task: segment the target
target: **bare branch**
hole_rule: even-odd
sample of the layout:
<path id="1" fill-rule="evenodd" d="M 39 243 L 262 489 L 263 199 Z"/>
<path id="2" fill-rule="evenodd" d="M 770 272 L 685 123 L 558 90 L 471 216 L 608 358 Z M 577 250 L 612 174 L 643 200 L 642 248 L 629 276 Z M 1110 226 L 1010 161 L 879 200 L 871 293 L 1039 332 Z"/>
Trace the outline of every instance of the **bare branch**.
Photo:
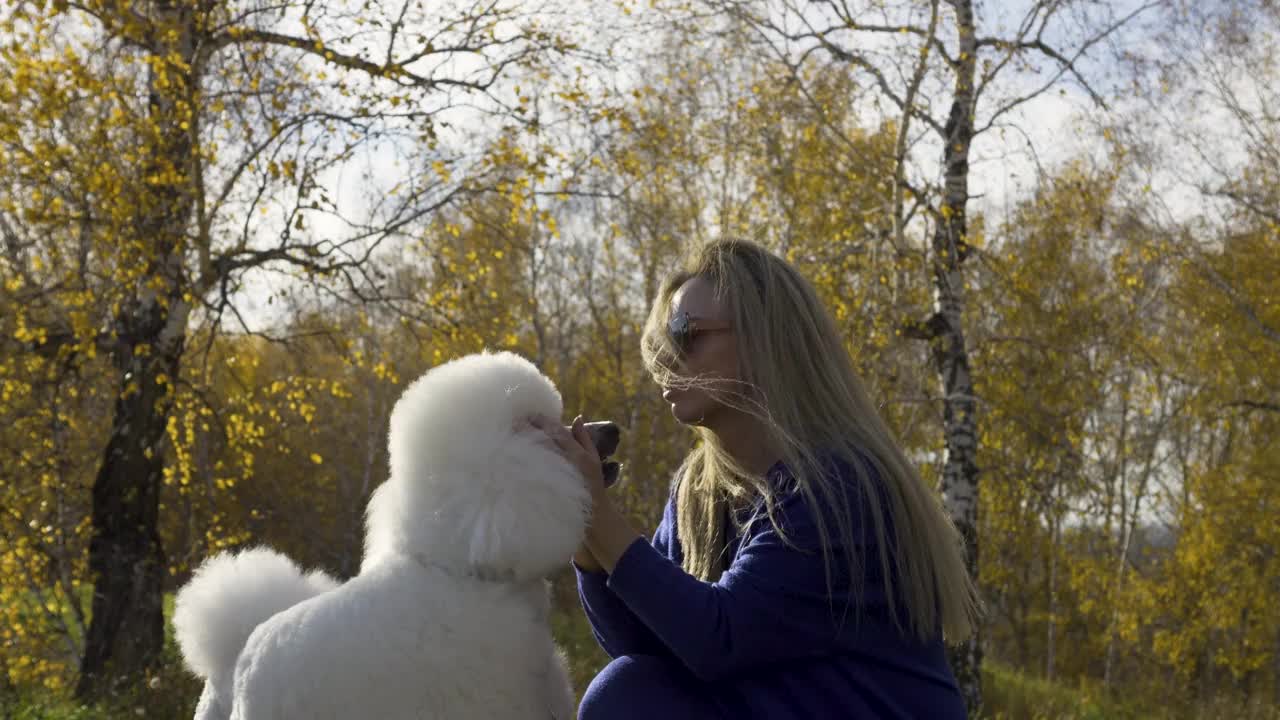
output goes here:
<path id="1" fill-rule="evenodd" d="M 1280 211 L 1264 206 L 1255 198 L 1239 191 L 1223 188 L 1216 190 L 1202 189 L 1206 194 L 1230 199 L 1261 218 L 1276 224 L 1280 224 Z"/>
<path id="2" fill-rule="evenodd" d="M 827 31 L 816 30 L 803 15 L 801 17 L 810 31 L 802 33 L 789 33 L 768 20 L 749 15 L 740 10 L 736 10 L 735 15 L 746 22 L 749 27 L 763 38 L 775 52 L 781 56 L 785 56 L 785 49 L 778 48 L 771 40 L 774 36 L 788 41 L 813 40 L 833 58 L 857 67 L 870 74 L 883 94 L 904 113 L 909 113 L 928 125 L 941 135 L 945 135 L 943 126 L 921 109 L 909 106 L 906 100 L 897 94 L 890 85 L 887 77 L 881 69 L 862 55 L 848 51 L 836 44 L 827 35 Z"/>
<path id="3" fill-rule="evenodd" d="M 858 20 L 844 2 L 837 3 L 832 0 L 824 0 L 815 4 L 830 6 L 834 14 L 841 22 L 840 26 L 827 29 L 823 33 L 845 30 L 861 32 L 896 35 L 911 34 L 921 38 L 950 66 L 954 66 L 956 61 L 947 51 L 946 47 L 936 33 L 936 8 L 931 8 L 931 19 L 930 26 L 926 28 L 907 24 L 880 24 L 866 23 Z"/>
<path id="4" fill-rule="evenodd" d="M 894 224 L 893 233 L 893 241 L 896 248 L 900 249 L 905 246 L 905 236 L 906 220 L 903 209 L 908 149 L 907 142 L 912 114 L 904 111 L 903 120 L 896 139 L 894 161 L 895 165 L 894 178 L 892 218 Z M 916 66 L 905 96 L 905 104 L 907 108 L 915 108 L 917 93 L 928 71 L 929 48 L 933 45 L 927 41 L 920 51 Z M 940 0 L 932 0 L 930 4 L 930 21 L 926 40 L 935 38 L 939 16 Z"/>
<path id="5" fill-rule="evenodd" d="M 975 135 L 989 130 L 1000 116 L 1041 95 L 1053 87 L 1066 74 L 1074 75 L 1096 104 L 1105 109 L 1109 106 L 1076 67 L 1076 63 L 1088 50 L 1108 37 L 1140 14 L 1159 5 L 1159 0 L 1150 0 L 1104 29 L 1080 45 L 1073 54 L 1069 57 L 1047 44 L 1038 35 L 1034 40 L 1010 42 L 997 38 L 985 37 L 978 40 L 978 47 L 993 46 L 1013 51 L 1034 50 L 1054 60 L 1059 66 L 1058 71 L 1038 88 L 1024 95 L 1013 98 L 996 109 L 985 125 L 975 131 Z M 984 77 L 984 85 L 989 80 L 992 76 Z"/>
<path id="6" fill-rule="evenodd" d="M 1241 407 L 1268 412 L 1280 413 L 1280 403 L 1246 400 L 1240 400 L 1228 403 L 1225 403 L 1223 407 Z"/>
<path id="7" fill-rule="evenodd" d="M 413 56 L 410 61 L 393 62 L 389 60 L 391 49 L 388 49 L 388 62 L 376 63 L 358 55 L 340 52 L 327 47 L 320 41 L 254 28 L 229 28 L 226 32 L 214 37 L 204 48 L 209 55 L 229 46 L 245 43 L 254 43 L 291 48 L 316 57 L 328 63 L 374 77 L 386 78 L 402 86 L 427 88 L 454 87 L 477 91 L 486 91 L 500 78 L 507 66 L 528 57 L 543 48 L 531 47 L 486 66 L 489 76 L 483 81 L 421 75 L 408 69 L 409 62 L 430 55 L 446 55 L 456 53 L 478 53 L 490 47 L 508 44 L 514 41 L 528 38 L 523 36 L 470 44 L 466 43 L 431 49 Z"/>

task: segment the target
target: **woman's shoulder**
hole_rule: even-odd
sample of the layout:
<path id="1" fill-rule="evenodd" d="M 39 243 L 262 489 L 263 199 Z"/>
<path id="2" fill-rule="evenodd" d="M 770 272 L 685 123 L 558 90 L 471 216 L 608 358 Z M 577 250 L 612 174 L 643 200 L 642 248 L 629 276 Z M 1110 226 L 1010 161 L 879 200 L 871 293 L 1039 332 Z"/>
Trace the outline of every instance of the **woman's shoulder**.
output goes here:
<path id="1" fill-rule="evenodd" d="M 786 462 L 780 462 L 770 470 L 769 480 L 777 513 L 783 517 L 786 524 L 802 523 L 806 525 L 816 523 L 818 515 L 822 515 L 827 524 L 834 522 L 837 514 L 845 514 L 849 521 L 866 533 L 875 523 L 873 515 L 887 520 L 887 497 L 882 476 L 870 452 L 855 449 L 851 451 L 823 450 L 814 453 L 818 478 L 810 477 L 807 492 L 801 486 L 801 479 Z M 876 503 L 876 513 L 870 506 Z M 836 508 L 843 508 L 843 513 Z"/>
<path id="2" fill-rule="evenodd" d="M 812 452 L 812 457 L 819 475 L 824 480 L 847 491 L 863 492 L 866 482 L 876 485 L 883 483 L 878 466 L 870 452 L 856 448 L 847 450 L 836 450 L 820 449 Z M 774 493 L 785 494 L 799 493 L 800 486 L 797 474 L 786 459 L 778 461 L 767 473 L 767 478 Z"/>

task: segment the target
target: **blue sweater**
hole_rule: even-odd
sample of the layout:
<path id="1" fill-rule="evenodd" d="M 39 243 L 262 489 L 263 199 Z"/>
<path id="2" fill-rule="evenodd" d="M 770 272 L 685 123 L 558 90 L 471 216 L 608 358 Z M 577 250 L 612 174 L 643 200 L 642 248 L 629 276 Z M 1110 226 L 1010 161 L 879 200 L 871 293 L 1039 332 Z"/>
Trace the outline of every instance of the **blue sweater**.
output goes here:
<path id="1" fill-rule="evenodd" d="M 680 663 L 706 686 L 706 693 L 728 718 L 965 718 L 965 710 L 940 637 L 922 643 L 897 631 L 888 614 L 874 537 L 866 527 L 854 526 L 855 548 L 835 547 L 837 554 L 853 550 L 865 557 L 860 620 L 852 610 L 842 622 L 842 600 L 848 597 L 849 577 L 840 554 L 831 563 L 837 602 L 832 606 L 814 516 L 800 493 L 782 492 L 777 510 L 789 547 L 763 515 L 729 543 L 730 564 L 717 583 L 706 583 L 684 572 L 673 497 L 669 502 L 651 543 L 638 538 L 622 555 L 611 574 L 577 569 L 580 599 L 600 646 L 611 656 L 652 655 Z M 855 523 L 859 522 L 859 504 L 848 464 L 835 463 L 849 495 Z M 781 462 L 769 471 L 769 480 L 785 488 L 790 477 Z"/>

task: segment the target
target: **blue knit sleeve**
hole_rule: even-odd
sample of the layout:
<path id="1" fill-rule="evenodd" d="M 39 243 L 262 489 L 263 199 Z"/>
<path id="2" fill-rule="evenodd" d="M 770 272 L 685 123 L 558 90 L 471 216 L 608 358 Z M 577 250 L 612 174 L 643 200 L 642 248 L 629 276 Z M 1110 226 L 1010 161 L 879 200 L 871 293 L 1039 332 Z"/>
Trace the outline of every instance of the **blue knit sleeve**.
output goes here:
<path id="1" fill-rule="evenodd" d="M 670 650 L 627 606 L 608 586 L 609 575 L 602 571 L 585 570 L 574 563 L 580 601 L 598 644 L 612 658 L 635 654 L 670 655 Z M 674 503 L 669 501 L 651 543 L 639 540 L 661 557 L 671 559 L 678 565 L 680 561 L 678 541 L 674 537 Z"/>
<path id="2" fill-rule="evenodd" d="M 829 587 L 814 515 L 801 495 L 794 491 L 781 497 L 776 510 L 785 540 L 767 519 L 759 519 L 750 526 L 732 563 L 717 582 L 709 583 L 695 578 L 649 543 L 639 539 L 627 548 L 605 584 L 642 624 L 699 678 L 712 681 L 747 669 L 781 662 L 831 655 L 849 650 L 847 635 L 842 642 L 842 596 L 849 589 L 845 551 L 865 552 L 868 548 L 833 547 L 833 587 Z M 883 602 L 883 585 L 877 583 L 877 573 L 870 573 L 863 579 L 862 602 Z M 860 546 L 867 539 L 854 511 L 854 536 Z M 863 633 L 863 642 L 875 635 Z"/>

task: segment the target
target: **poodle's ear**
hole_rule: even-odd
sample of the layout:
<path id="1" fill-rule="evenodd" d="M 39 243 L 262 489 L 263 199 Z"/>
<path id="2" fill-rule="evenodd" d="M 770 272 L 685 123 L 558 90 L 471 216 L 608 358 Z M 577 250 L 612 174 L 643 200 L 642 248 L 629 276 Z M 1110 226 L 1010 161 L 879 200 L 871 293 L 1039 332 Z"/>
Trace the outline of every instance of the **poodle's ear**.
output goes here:
<path id="1" fill-rule="evenodd" d="M 392 556 L 399 540 L 396 534 L 399 528 L 405 526 L 397 511 L 399 500 L 397 496 L 398 485 L 390 482 L 384 482 L 376 488 L 369 498 L 365 512 L 365 535 L 361 568 L 362 573 L 383 559 Z"/>
<path id="2" fill-rule="evenodd" d="M 525 580 L 546 576 L 566 563 L 582 543 L 590 511 L 590 494 L 576 468 L 560 454 L 528 436 L 517 436 L 497 455 L 488 495 L 493 502 L 476 505 L 467 543 L 469 565 L 476 573 Z"/>
<path id="3" fill-rule="evenodd" d="M 486 579 L 526 581 L 546 576 L 567 562 L 583 541 L 590 510 L 590 495 L 576 467 L 532 432 L 516 435 L 493 451 L 483 467 L 436 475 L 425 489 L 431 497 L 423 497 L 425 507 L 430 507 L 429 538 L 425 538 L 429 556 L 446 560 Z"/>

